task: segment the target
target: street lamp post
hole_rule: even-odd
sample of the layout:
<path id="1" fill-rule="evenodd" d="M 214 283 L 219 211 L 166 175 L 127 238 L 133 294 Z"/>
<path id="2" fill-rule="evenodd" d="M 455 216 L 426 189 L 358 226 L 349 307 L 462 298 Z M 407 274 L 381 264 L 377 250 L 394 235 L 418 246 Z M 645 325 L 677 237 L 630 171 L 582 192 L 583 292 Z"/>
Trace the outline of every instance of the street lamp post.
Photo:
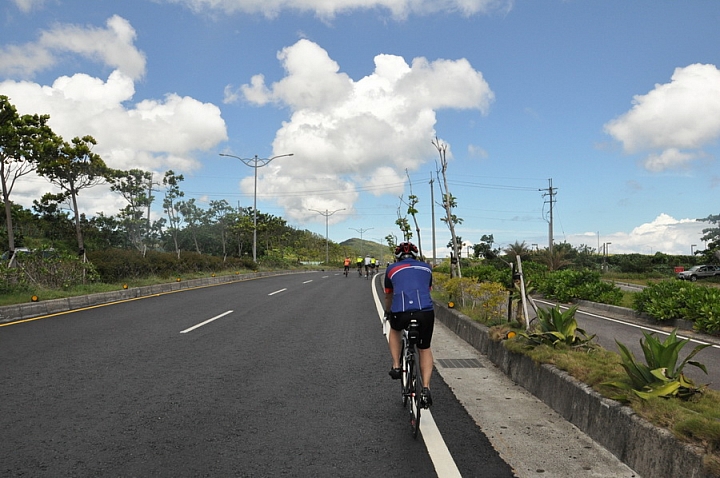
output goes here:
<path id="1" fill-rule="evenodd" d="M 361 229 L 349 228 L 356 231 L 360 233 L 360 238 L 362 243 L 362 239 L 363 233 L 368 231 L 374 229 L 374 228 Z M 364 254 L 364 251 L 360 251 L 363 252 Z M 364 249 L 364 244 L 363 247 Z"/>
<path id="2" fill-rule="evenodd" d="M 328 222 L 329 216 L 330 216 L 340 211 L 346 210 L 344 208 L 336 210 L 329 212 L 326 208 L 325 212 L 320 211 L 312 209 L 308 210 L 319 213 L 325 217 L 326 227 L 326 264 L 329 264 L 329 248 L 328 227 L 329 229 Z"/>
<path id="3" fill-rule="evenodd" d="M 610 242 L 605 242 L 607 243 L 603 243 L 603 252 L 604 256 L 603 259 L 603 263 L 605 267 L 605 269 L 609 269 L 609 267 L 607 265 L 607 261 L 609 245 L 613 244 Z"/>
<path id="4" fill-rule="evenodd" d="M 692 244 L 691 247 L 691 256 L 694 255 L 694 249 L 697 245 L 696 244 Z"/>
<path id="5" fill-rule="evenodd" d="M 248 166 L 254 168 L 254 190 L 253 213 L 253 262 L 257 263 L 257 202 L 257 193 L 258 169 L 268 164 L 273 160 L 282 157 L 293 156 L 294 153 L 279 155 L 269 158 L 260 158 L 256 155 L 252 158 L 243 158 L 233 155 L 220 153 L 219 156 L 230 157 L 240 160 Z"/>

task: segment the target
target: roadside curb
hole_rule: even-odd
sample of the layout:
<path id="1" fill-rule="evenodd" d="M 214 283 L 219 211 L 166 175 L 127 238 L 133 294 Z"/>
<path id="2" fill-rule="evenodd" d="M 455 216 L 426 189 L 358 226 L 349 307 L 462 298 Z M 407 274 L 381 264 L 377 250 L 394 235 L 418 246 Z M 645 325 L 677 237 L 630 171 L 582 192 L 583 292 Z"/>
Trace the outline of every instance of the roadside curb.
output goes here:
<path id="1" fill-rule="evenodd" d="M 27 304 L 19 304 L 0 307 L 0 324 L 29 319 L 40 316 L 60 313 L 81 308 L 97 306 L 125 300 L 129 300 L 183 290 L 249 280 L 263 277 L 293 273 L 302 273 L 306 271 L 273 271 L 269 272 L 256 272 L 233 275 L 227 275 L 166 283 L 148 286 L 139 287 L 67 298 L 34 302 Z"/>
<path id="2" fill-rule="evenodd" d="M 551 365 L 537 363 L 525 355 L 510 352 L 500 343 L 490 340 L 487 327 L 454 310 L 449 309 L 443 304 L 435 302 L 436 317 L 453 332 L 491 360 L 500 370 L 594 440 L 601 445 L 642 476 L 672 476 L 678 478 L 713 478 L 703 467 L 703 450 L 679 441 L 667 430 L 655 426 L 636 415 L 630 408 L 616 401 L 605 398 L 571 376 Z"/>

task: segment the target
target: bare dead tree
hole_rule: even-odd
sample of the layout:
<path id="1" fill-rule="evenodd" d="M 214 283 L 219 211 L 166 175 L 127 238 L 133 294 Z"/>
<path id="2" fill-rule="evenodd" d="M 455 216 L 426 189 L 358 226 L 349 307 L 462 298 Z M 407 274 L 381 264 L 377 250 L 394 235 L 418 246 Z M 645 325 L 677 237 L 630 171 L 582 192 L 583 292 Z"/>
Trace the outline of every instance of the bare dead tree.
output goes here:
<path id="1" fill-rule="evenodd" d="M 457 206 L 456 199 L 449 191 L 447 176 L 448 163 L 447 158 L 447 153 L 448 145 L 440 140 L 436 137 L 432 142 L 439 154 L 439 166 L 436 172 L 439 180 L 442 175 L 442 181 L 439 181 L 439 185 L 441 192 L 442 201 L 441 205 L 445 211 L 445 217 L 440 219 L 449 227 L 451 235 L 451 245 L 453 253 L 453 257 L 451 261 L 451 271 L 455 277 L 462 277 L 461 274 L 459 247 L 455 230 L 455 225 L 462 223 L 462 219 L 457 217 L 453 212 L 453 208 Z"/>

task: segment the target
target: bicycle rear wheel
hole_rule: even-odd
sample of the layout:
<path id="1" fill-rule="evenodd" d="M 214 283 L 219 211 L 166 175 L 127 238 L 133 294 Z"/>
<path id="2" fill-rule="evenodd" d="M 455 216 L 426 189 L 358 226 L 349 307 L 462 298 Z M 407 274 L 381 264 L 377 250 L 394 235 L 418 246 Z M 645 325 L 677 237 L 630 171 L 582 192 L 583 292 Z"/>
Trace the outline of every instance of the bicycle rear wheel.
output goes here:
<path id="1" fill-rule="evenodd" d="M 419 358 L 416 346 L 412 346 L 413 350 L 410 362 L 410 381 L 409 385 L 410 393 L 410 402 L 411 424 L 413 431 L 413 437 L 417 439 L 420 427 L 421 405 L 421 398 L 422 382 L 419 370 Z"/>
<path id="2" fill-rule="evenodd" d="M 410 395 L 410 391 L 409 387 L 410 383 L 410 376 L 409 363 L 407 355 L 407 342 L 405 337 L 403 336 L 401 343 L 401 367 L 402 373 L 400 382 L 402 402 L 403 407 L 406 407 L 409 400 Z"/>

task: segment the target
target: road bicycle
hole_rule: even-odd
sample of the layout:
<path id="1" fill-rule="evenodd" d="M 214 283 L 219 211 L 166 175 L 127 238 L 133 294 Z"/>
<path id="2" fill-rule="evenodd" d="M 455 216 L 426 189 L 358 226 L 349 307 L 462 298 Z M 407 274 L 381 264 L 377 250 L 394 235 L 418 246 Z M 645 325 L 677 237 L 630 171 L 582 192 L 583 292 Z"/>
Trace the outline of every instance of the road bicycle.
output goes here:
<path id="1" fill-rule="evenodd" d="M 418 320 L 412 319 L 407 329 L 403 330 L 401 344 L 401 367 L 402 371 L 401 390 L 403 407 L 408 408 L 411 416 L 411 424 L 413 432 L 413 437 L 416 439 L 419 431 L 422 405 L 421 400 L 421 393 L 423 385 L 419 367 L 420 362 L 417 344 L 420 336 Z"/>

